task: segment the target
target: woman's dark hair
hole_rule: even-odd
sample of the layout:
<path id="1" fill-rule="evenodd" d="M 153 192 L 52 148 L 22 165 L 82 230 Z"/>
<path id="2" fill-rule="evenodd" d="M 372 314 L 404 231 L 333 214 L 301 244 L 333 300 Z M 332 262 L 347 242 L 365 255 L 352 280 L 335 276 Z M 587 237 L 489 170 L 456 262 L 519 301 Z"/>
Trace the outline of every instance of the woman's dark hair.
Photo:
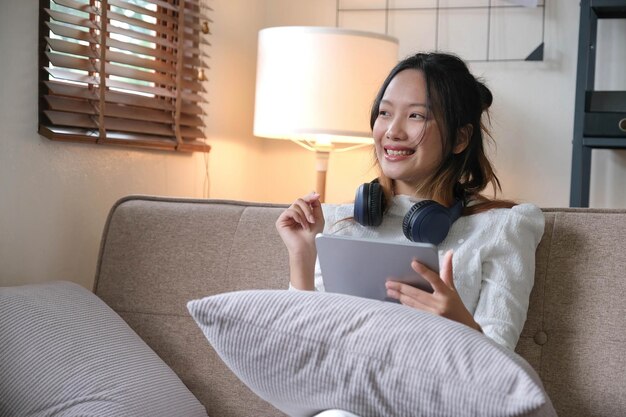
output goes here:
<path id="1" fill-rule="evenodd" d="M 434 175 L 420 186 L 418 192 L 442 203 L 451 204 L 455 196 L 466 199 L 478 200 L 479 204 L 466 209 L 464 214 L 486 210 L 495 207 L 511 207 L 514 203 L 506 201 L 496 201 L 490 200 L 479 194 L 491 183 L 495 194 L 501 190 L 500 183 L 484 150 L 484 138 L 490 138 L 488 130 L 482 122 L 483 113 L 489 118 L 488 109 L 492 103 L 493 97 L 489 89 L 472 75 L 464 61 L 456 56 L 445 53 L 419 53 L 403 59 L 393 68 L 379 90 L 371 109 L 370 124 L 372 130 L 379 113 L 379 107 L 388 86 L 393 78 L 402 71 L 411 69 L 421 71 L 425 77 L 429 107 L 441 133 L 443 149 L 443 157 L 440 165 Z M 389 202 L 393 192 L 393 181 L 385 176 L 381 170 L 379 180 Z M 462 134 L 468 135 L 468 144 L 462 152 L 454 155 L 453 150 Z"/>

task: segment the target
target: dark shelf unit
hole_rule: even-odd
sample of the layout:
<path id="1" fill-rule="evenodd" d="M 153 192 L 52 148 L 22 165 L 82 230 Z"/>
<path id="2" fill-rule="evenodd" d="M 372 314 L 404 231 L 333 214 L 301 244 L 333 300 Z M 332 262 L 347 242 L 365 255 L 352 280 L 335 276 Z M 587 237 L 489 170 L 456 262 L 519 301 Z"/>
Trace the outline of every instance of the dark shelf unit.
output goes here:
<path id="1" fill-rule="evenodd" d="M 579 34 L 574 127 L 570 193 L 570 207 L 589 207 L 589 199 L 591 163 L 591 149 L 609 149 L 626 148 L 626 91 L 594 91 L 596 52 L 597 30 L 598 19 L 626 19 L 626 0 L 580 0 L 580 29 Z"/>

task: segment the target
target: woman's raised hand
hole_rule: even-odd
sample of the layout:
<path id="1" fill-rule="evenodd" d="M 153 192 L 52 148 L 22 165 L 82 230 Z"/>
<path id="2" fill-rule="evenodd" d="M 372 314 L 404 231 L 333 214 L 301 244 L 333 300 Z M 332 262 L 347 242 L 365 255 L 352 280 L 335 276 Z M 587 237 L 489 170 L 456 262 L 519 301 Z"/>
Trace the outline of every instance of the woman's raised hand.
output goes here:
<path id="1" fill-rule="evenodd" d="M 276 227 L 289 252 L 296 254 L 309 249 L 315 242 L 315 235 L 322 232 L 324 227 L 324 219 L 319 199 L 320 195 L 315 191 L 303 197 L 299 198 L 288 208 L 280 215 L 276 223 Z"/>
<path id="2" fill-rule="evenodd" d="M 323 231 L 325 222 L 318 193 L 313 192 L 298 199 L 280 215 L 276 222 L 276 228 L 289 253 L 290 267 L 290 277 L 292 285 L 299 289 L 313 289 L 315 260 L 318 254 L 315 245 L 315 236 Z"/>

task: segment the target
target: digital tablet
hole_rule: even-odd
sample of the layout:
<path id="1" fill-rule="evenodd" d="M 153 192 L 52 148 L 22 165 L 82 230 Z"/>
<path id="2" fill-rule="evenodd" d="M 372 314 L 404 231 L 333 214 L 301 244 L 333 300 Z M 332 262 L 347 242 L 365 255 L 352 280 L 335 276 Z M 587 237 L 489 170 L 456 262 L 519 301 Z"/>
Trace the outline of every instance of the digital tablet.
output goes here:
<path id="1" fill-rule="evenodd" d="M 387 297 L 385 283 L 389 278 L 406 283 L 432 293 L 431 285 L 420 275 L 411 268 L 410 263 L 414 258 L 432 270 L 438 272 L 439 268 L 438 252 L 436 246 L 426 243 L 418 243 L 410 242 L 402 243 L 379 240 L 319 234 L 316 237 L 317 250 L 324 286 L 326 291 L 388 301 L 398 301 Z"/>

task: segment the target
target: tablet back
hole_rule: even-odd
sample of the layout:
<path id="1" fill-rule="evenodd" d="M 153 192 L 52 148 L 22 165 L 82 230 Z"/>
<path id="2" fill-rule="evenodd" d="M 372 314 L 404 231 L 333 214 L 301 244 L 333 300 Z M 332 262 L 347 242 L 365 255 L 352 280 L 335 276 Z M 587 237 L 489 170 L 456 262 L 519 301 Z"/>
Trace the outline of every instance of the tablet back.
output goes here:
<path id="1" fill-rule="evenodd" d="M 439 260 L 436 246 L 426 243 L 417 243 L 411 242 L 401 243 L 351 237 L 317 234 L 316 243 L 321 270 L 326 291 L 340 293 L 381 300 L 394 301 L 386 297 L 385 280 L 390 279 L 404 282 L 432 293 L 431 285 L 410 267 L 410 263 L 414 258 L 436 272 L 439 272 Z"/>

